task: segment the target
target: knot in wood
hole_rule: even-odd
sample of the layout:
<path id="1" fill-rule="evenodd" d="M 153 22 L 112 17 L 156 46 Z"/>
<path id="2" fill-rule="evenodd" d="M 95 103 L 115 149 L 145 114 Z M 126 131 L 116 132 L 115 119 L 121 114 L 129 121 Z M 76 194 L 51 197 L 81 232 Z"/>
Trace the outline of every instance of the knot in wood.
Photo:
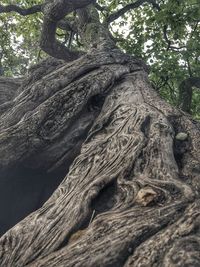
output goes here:
<path id="1" fill-rule="evenodd" d="M 156 200 L 158 197 L 158 193 L 155 191 L 150 187 L 145 187 L 141 189 L 140 189 L 136 197 L 136 202 L 141 205 L 143 206 L 147 206 L 151 204 L 156 201 Z"/>

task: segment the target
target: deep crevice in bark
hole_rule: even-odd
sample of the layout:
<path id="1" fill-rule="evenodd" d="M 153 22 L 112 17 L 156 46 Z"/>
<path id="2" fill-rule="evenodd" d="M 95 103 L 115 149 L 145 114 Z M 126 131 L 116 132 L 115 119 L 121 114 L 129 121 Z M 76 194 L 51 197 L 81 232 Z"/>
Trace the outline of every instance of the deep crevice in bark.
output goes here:
<path id="1" fill-rule="evenodd" d="M 102 189 L 101 190 L 97 196 L 92 201 L 91 206 L 91 210 L 95 212 L 95 214 L 93 215 L 97 216 L 97 215 L 108 211 L 112 209 L 116 201 L 117 184 L 117 180 L 113 180 Z"/>
<path id="2" fill-rule="evenodd" d="M 67 172 L 62 170 L 57 170 L 51 174 L 46 172 L 43 170 L 20 167 L 5 171 L 0 172 L 0 211 L 3 215 L 0 219 L 0 236 L 5 233 L 8 229 L 12 227 L 31 213 L 39 209 L 49 198 L 59 185 L 63 179 Z"/>
<path id="3" fill-rule="evenodd" d="M 185 157 L 189 157 L 189 153 L 191 149 L 192 145 L 191 139 L 187 130 L 182 124 L 180 117 L 176 117 L 176 116 L 174 117 L 170 117 L 169 120 L 174 130 L 174 139 L 173 144 L 174 156 L 178 167 L 180 172 L 183 168 L 185 164 Z M 178 140 L 176 136 L 180 133 L 183 133 L 189 135 L 184 139 L 186 140 Z"/>
<path id="4" fill-rule="evenodd" d="M 143 123 L 141 125 L 141 130 L 144 134 L 145 137 L 148 138 L 150 127 L 151 119 L 152 118 L 148 115 L 145 119 Z"/>

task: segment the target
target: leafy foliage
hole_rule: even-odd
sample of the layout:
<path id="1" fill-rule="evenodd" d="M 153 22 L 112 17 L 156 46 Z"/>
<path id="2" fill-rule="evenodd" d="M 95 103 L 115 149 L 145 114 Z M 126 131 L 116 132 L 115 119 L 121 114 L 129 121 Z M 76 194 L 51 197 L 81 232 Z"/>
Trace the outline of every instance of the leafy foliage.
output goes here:
<path id="1" fill-rule="evenodd" d="M 0 14 L 0 45 L 1 59 L 2 71 L 5 76 L 17 76 L 25 74 L 29 66 L 37 62 L 40 49 L 39 46 L 39 39 L 41 27 L 42 19 L 42 14 L 38 13 L 33 15 L 23 17 L 15 12 L 7 14 Z M 33 0 L 29 1 L 23 0 L 19 0 L 14 3 L 20 6 L 22 6 L 26 8 L 32 5 L 38 4 L 43 1 L 37 0 Z M 3 0 L 0 4 L 11 4 L 12 1 Z"/>
<path id="2" fill-rule="evenodd" d="M 178 89 L 181 82 L 188 77 L 196 76 L 200 78 L 200 4 L 199 0 L 157 0 L 156 2 L 159 6 L 159 10 L 154 7 L 149 3 L 144 3 L 139 7 L 131 10 L 123 15 L 110 25 L 110 29 L 117 41 L 118 45 L 125 51 L 138 57 L 142 57 L 151 67 L 151 71 L 150 75 L 152 83 L 156 90 L 168 101 L 174 105 L 178 105 L 179 91 Z M 45 53 L 40 53 L 39 41 L 42 19 L 42 14 L 39 13 L 25 17 L 20 16 L 15 13 L 9 14 L 0 14 L 0 34 L 1 40 L 0 47 L 2 54 L 1 63 L 4 70 L 4 75 L 20 75 L 24 74 L 29 66 L 39 60 L 39 54 L 44 58 Z M 99 0 L 98 3 L 103 8 L 99 12 L 103 22 L 109 15 L 127 5 L 137 1 L 129 0 Z M 200 112 L 199 108 L 200 98 L 200 94 L 198 90 L 194 90 L 193 96 L 192 109 L 191 111 L 195 118 L 200 118 Z M 19 0 L 14 3 L 24 7 L 29 7 L 33 5 L 42 3 L 42 0 L 34 0 L 30 1 L 24 0 Z M 58 38 L 67 44 L 66 37 L 70 35 L 58 29 Z M 73 43 L 74 46 L 81 45 L 77 38 Z M 12 1 L 4 0 L 1 4 L 10 4 Z"/>
<path id="3" fill-rule="evenodd" d="M 144 58 L 151 66 L 151 79 L 154 86 L 164 98 L 174 105 L 178 105 L 178 88 L 181 82 L 188 77 L 195 76 L 200 77 L 200 71 L 200 2 L 197 0 L 192 1 L 188 0 L 167 0 L 163 1 L 158 1 L 161 9 L 160 11 L 153 9 L 150 4 L 145 4 L 136 9 L 132 10 L 124 15 L 120 20 L 113 23 L 112 28 L 115 29 L 115 36 L 119 41 L 119 45 L 126 51 L 137 56 Z M 198 102 L 200 104 L 200 93 L 196 90 L 193 95 L 192 112 L 195 117 L 199 118 Z M 123 30 L 116 28 L 119 23 Z M 124 0 L 122 5 L 126 4 Z M 125 1 L 128 3 L 132 1 Z"/>

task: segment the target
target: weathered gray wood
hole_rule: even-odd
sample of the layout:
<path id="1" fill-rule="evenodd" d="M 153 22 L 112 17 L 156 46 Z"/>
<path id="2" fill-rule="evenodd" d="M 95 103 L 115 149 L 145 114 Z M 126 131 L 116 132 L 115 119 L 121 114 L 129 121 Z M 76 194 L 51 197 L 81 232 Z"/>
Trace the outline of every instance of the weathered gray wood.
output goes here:
<path id="1" fill-rule="evenodd" d="M 11 100 L 17 95 L 18 91 L 19 88 L 23 80 L 24 79 L 16 78 L 0 77 L 0 109 L 2 112 L 2 104 Z"/>
<path id="2" fill-rule="evenodd" d="M 75 145 L 76 141 L 72 139 L 78 128 L 77 139 L 80 140 L 83 128 L 87 136 L 81 142 L 81 150 L 71 166 L 68 174 L 49 200 L 38 210 L 30 215 L 9 231 L 0 240 L 0 266 L 142 266 L 198 266 L 200 262 L 199 255 L 200 234 L 199 229 L 200 210 L 199 206 L 200 182 L 200 150 L 199 125 L 180 111 L 175 109 L 160 99 L 148 82 L 147 74 L 140 62 L 117 51 L 95 53 L 63 66 L 30 86 L 26 86 L 21 94 L 13 100 L 13 108 L 2 115 L 1 124 L 4 139 L 1 139 L 1 163 L 4 168 L 17 163 L 24 164 L 28 162 L 41 167 L 37 161 L 42 161 L 47 169 L 53 166 L 51 159 L 52 152 L 57 165 L 59 162 L 56 156 L 61 148 L 66 151 L 70 142 Z M 84 111 L 91 96 L 106 94 L 104 105 L 91 110 L 92 123 L 85 127 L 83 118 L 86 113 L 89 122 L 90 116 Z M 180 132 L 188 133 L 188 138 L 182 142 L 174 137 Z M 31 133 L 28 144 L 25 139 L 19 141 L 17 136 L 27 132 Z M 44 125 L 49 119 L 50 110 L 53 128 L 44 131 Z M 69 131 L 71 123 L 74 123 L 74 131 Z M 16 147 L 16 154 L 11 156 L 11 151 Z"/>

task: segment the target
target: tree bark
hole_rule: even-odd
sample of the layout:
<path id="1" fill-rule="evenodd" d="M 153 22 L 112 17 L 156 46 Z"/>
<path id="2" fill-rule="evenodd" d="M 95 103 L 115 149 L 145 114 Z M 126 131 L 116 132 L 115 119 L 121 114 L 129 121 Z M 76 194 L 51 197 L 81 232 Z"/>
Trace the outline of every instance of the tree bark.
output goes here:
<path id="1" fill-rule="evenodd" d="M 189 77 L 182 81 L 179 87 L 179 105 L 182 110 L 186 112 L 191 113 L 192 97 L 193 87 L 200 88 L 200 78 L 198 77 Z"/>
<path id="2" fill-rule="evenodd" d="M 65 176 L 61 183 L 52 195 L 39 209 L 33 208 L 32 213 L 3 235 L 0 240 L 0 266 L 74 266 L 182 266 L 199 266 L 200 262 L 200 183 L 199 179 L 200 169 L 200 125 L 190 117 L 161 100 L 148 81 L 147 68 L 142 61 L 124 54 L 116 49 L 109 51 L 100 51 L 93 49 L 90 53 L 72 62 L 58 64 L 55 69 L 41 77 L 33 74 L 22 85 L 17 96 L 10 100 L 9 108 L 3 110 L 0 123 L 0 160 L 1 172 L 4 176 L 12 170 L 27 168 L 27 174 L 32 169 L 51 174 L 57 179 L 61 170 Z M 34 179 L 29 182 L 34 184 Z"/>
<path id="3" fill-rule="evenodd" d="M 18 94 L 18 90 L 21 84 L 23 79 L 17 78 L 0 77 L 0 105 L 13 99 Z"/>

